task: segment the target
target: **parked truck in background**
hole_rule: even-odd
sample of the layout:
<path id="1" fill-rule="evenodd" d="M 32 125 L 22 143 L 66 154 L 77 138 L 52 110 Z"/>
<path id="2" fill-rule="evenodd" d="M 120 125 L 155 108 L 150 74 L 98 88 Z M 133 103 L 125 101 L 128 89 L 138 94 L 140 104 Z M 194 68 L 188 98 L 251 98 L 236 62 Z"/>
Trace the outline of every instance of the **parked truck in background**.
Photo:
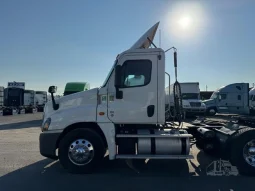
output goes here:
<path id="1" fill-rule="evenodd" d="M 63 96 L 64 94 L 64 96 L 79 92 L 89 90 L 90 88 L 90 87 L 89 83 L 85 82 L 68 82 L 65 87 L 64 92 Z"/>
<path id="2" fill-rule="evenodd" d="M 4 89 L 4 107 L 3 114 L 6 115 L 12 115 L 20 113 L 25 113 L 24 104 L 24 95 L 25 83 L 23 82 L 8 82 L 7 88 Z"/>
<path id="3" fill-rule="evenodd" d="M 38 112 L 43 112 L 44 108 L 45 105 L 48 99 L 47 98 L 47 92 L 45 91 L 35 91 L 35 101 L 36 107 Z"/>
<path id="4" fill-rule="evenodd" d="M 0 86 L 0 116 L 4 115 L 3 114 L 4 104 L 4 87 Z"/>
<path id="5" fill-rule="evenodd" d="M 250 113 L 253 115 L 255 115 L 255 88 L 251 88 L 249 92 L 249 99 Z"/>
<path id="6" fill-rule="evenodd" d="M 200 93 L 199 82 L 183 82 L 181 83 L 180 83 L 182 98 L 182 104 L 183 110 L 186 115 L 204 115 L 206 111 L 206 105 L 201 101 L 200 97 Z M 169 87 L 165 88 L 166 98 L 166 104 L 169 99 L 170 101 L 170 105 L 172 112 L 174 108 L 174 94 L 173 90 L 174 84 L 171 84 L 170 86 L 170 90 L 169 92 Z"/>
<path id="7" fill-rule="evenodd" d="M 174 64 L 177 75 L 177 52 L 175 47 L 171 48 L 166 51 L 156 47 L 152 42 L 159 24 L 158 22 L 151 28 L 129 49 L 119 54 L 118 55 L 108 75 L 100 88 L 95 88 L 66 96 L 60 98 L 46 103 L 40 137 L 40 152 L 43 156 L 54 159 L 58 159 L 64 168 L 73 173 L 90 173 L 95 167 L 99 167 L 107 151 L 110 160 L 119 159 L 192 159 L 193 157 L 190 152 L 191 144 L 192 139 L 202 150 L 207 151 L 211 149 L 212 153 L 222 154 L 238 168 L 239 172 L 244 174 L 255 175 L 255 129 L 245 127 L 215 126 L 200 126 L 195 124 L 190 127 L 182 128 L 181 124 L 169 123 L 166 122 L 165 80 L 166 66 L 165 55 L 168 50 L 174 50 Z M 180 86 L 176 78 L 175 87 L 175 105 L 176 111 L 181 111 L 182 104 L 181 103 Z M 48 92 L 53 96 L 56 91 L 56 86 L 50 86 Z M 149 48 L 152 44 L 155 48 Z"/>
<path id="8" fill-rule="evenodd" d="M 36 105 L 35 101 L 36 103 L 35 96 L 35 91 L 33 90 L 24 90 L 24 103 L 25 113 L 33 113 L 37 111 Z"/>
<path id="9" fill-rule="evenodd" d="M 206 104 L 207 110 L 208 115 L 214 115 L 217 113 L 225 113 L 238 114 L 242 114 L 249 115 L 250 113 L 249 92 L 249 83 L 234 83 L 222 87 L 218 89 L 214 92 L 209 100 L 202 101 Z"/>

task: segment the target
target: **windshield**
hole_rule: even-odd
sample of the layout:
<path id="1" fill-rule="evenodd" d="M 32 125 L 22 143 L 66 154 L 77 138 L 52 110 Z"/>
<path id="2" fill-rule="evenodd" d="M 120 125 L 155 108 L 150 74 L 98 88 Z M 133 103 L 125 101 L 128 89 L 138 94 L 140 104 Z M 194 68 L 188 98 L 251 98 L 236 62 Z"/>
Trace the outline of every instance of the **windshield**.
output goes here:
<path id="1" fill-rule="evenodd" d="M 8 91 L 9 96 L 19 96 L 21 91 L 19 90 L 21 89 L 9 89 L 9 93 Z"/>
<path id="2" fill-rule="evenodd" d="M 109 79 L 113 71 L 115 66 L 117 63 L 117 59 L 116 59 L 113 65 L 106 78 L 102 86 L 103 88 L 105 86 Z"/>
<path id="3" fill-rule="evenodd" d="M 199 99 L 199 94 L 197 93 L 182 93 L 182 98 L 183 100 L 194 99 Z"/>
<path id="4" fill-rule="evenodd" d="M 211 96 L 210 99 L 216 99 L 218 96 L 218 92 L 214 92 Z"/>

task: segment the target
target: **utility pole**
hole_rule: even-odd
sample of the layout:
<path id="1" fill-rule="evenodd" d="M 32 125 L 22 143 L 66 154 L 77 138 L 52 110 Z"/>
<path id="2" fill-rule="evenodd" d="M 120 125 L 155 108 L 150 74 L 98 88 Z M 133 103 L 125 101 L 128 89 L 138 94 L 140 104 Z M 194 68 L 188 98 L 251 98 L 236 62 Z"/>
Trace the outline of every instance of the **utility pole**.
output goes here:
<path id="1" fill-rule="evenodd" d="M 207 91 L 207 84 L 206 86 L 206 93 Z"/>

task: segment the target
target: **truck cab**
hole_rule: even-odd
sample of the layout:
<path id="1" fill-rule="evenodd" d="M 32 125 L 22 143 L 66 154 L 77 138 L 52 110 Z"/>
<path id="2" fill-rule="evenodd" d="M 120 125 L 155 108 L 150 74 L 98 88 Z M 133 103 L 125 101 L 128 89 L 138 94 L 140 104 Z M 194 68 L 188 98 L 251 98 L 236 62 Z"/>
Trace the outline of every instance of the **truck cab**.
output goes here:
<path id="1" fill-rule="evenodd" d="M 215 91 L 212 95 L 209 100 L 202 101 L 206 104 L 208 114 L 213 115 L 215 115 L 217 112 L 222 113 L 243 114 L 249 114 L 249 100 L 248 96 L 249 90 L 249 84 L 247 83 L 233 83 L 235 84 L 230 84 L 222 87 Z"/>
<path id="2" fill-rule="evenodd" d="M 191 144 L 190 140 L 194 135 L 196 139 L 201 141 L 196 143 L 206 149 L 217 147 L 217 143 L 226 141 L 232 135 L 233 131 L 228 131 L 222 133 L 223 129 L 216 131 L 199 126 L 192 129 L 183 129 L 181 123 L 178 125 L 166 122 L 166 106 L 167 102 L 165 94 L 165 74 L 169 74 L 165 71 L 165 52 L 173 48 L 174 52 L 174 61 L 175 71 L 177 71 L 177 49 L 173 47 L 165 51 L 161 48 L 157 48 L 152 42 L 159 24 L 159 22 L 152 27 L 129 49 L 119 54 L 116 59 L 109 73 L 101 87 L 75 93 L 60 98 L 55 100 L 54 95 L 57 90 L 57 86 L 50 86 L 48 91 L 51 95 L 52 101 L 45 104 L 43 120 L 40 137 L 40 151 L 41 155 L 53 159 L 59 159 L 62 166 L 72 173 L 90 173 L 104 157 L 108 150 L 109 160 L 122 159 L 190 159 L 194 158 L 190 153 Z M 179 119 L 181 119 L 182 103 L 181 102 L 181 88 L 176 75 L 175 90 L 174 96 L 175 100 L 175 107 Z M 248 138 L 241 141 L 241 146 L 246 148 L 250 155 L 246 158 L 249 159 L 254 156 L 255 148 L 254 138 Z M 255 168 L 251 168 L 252 164 L 248 160 L 245 170 L 249 170 L 255 173 Z M 233 151 L 243 152 L 238 141 L 234 147 Z M 246 159 L 241 155 L 241 157 L 237 157 L 231 153 L 237 161 L 244 163 Z M 249 136 L 254 135 L 255 131 L 249 131 Z M 155 48 L 149 48 L 152 44 Z M 217 140 L 218 133 L 220 138 Z M 243 163 L 239 166 L 243 167 Z"/>
<path id="3" fill-rule="evenodd" d="M 252 112 L 254 115 L 255 109 L 255 88 L 252 88 L 249 92 L 249 105 L 251 110 L 251 114 Z"/>
<path id="4" fill-rule="evenodd" d="M 203 115 L 205 114 L 206 110 L 206 105 L 201 101 L 200 96 L 199 82 L 182 82 L 180 83 L 182 98 L 182 106 L 184 113 L 185 111 L 186 116 Z M 170 91 L 168 86 L 165 90 L 166 94 L 166 103 L 169 98 L 170 100 L 170 105 L 172 109 L 174 106 L 174 97 L 173 88 L 174 84 L 171 84 L 170 87 Z M 169 95 L 170 93 L 170 97 Z"/>

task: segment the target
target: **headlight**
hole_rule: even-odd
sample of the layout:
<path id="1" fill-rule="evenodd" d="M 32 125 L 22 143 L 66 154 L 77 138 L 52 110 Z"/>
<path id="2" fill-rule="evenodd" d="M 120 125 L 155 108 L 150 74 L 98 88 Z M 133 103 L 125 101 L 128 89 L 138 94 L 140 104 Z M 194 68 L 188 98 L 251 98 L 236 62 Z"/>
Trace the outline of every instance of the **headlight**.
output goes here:
<path id="1" fill-rule="evenodd" d="M 42 131 L 47 131 L 49 127 L 51 122 L 51 118 L 47 118 L 47 119 L 42 126 L 41 131 L 44 132 Z"/>

